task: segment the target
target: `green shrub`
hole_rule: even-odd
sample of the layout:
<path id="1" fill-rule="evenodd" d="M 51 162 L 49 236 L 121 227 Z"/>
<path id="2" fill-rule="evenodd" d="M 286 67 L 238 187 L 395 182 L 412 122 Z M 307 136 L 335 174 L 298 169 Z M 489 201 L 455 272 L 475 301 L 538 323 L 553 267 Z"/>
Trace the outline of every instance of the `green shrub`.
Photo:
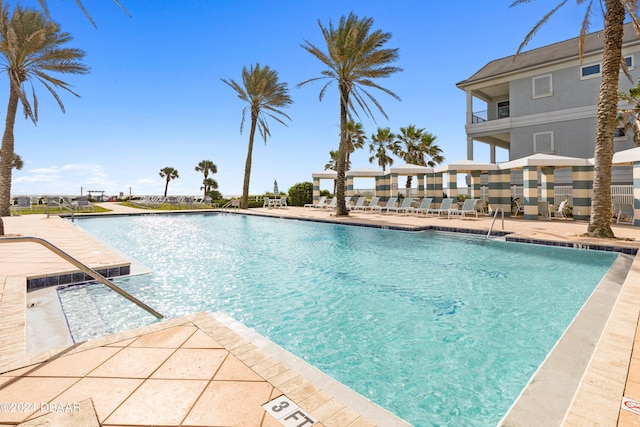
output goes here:
<path id="1" fill-rule="evenodd" d="M 288 193 L 288 204 L 292 206 L 304 206 L 305 204 L 312 203 L 313 199 L 313 182 L 304 182 L 302 183 L 298 183 L 289 188 Z"/>

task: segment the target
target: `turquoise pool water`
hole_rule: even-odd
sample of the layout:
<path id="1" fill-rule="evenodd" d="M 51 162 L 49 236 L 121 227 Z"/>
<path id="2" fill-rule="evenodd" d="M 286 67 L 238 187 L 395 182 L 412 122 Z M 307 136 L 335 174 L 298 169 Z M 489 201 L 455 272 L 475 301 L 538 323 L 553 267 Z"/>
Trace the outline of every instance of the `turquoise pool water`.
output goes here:
<path id="1" fill-rule="evenodd" d="M 465 235 L 431 232 L 406 232 L 226 214 L 77 219 L 78 226 L 154 270 L 152 274 L 115 280 L 123 288 L 168 317 L 206 310 L 226 313 L 416 426 L 446 425 L 495 426 L 615 260 L 616 254 L 491 241 Z M 74 337 L 79 340 L 141 325 L 155 319 L 101 285 L 68 288 L 59 292 Z"/>

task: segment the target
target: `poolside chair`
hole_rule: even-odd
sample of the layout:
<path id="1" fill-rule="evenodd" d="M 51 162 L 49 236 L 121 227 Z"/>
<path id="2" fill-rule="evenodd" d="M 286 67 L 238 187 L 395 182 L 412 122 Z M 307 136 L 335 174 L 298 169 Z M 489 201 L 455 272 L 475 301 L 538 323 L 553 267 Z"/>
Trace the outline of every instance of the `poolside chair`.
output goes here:
<path id="1" fill-rule="evenodd" d="M 321 196 L 316 204 L 312 203 L 306 204 L 305 203 L 304 208 L 314 208 L 321 207 L 326 204 L 326 201 L 327 197 L 325 196 Z"/>
<path id="2" fill-rule="evenodd" d="M 18 196 L 16 199 L 16 203 L 11 205 L 10 206 L 10 212 L 17 214 L 21 211 L 29 210 L 30 211 L 32 210 L 31 201 L 30 197 L 26 196 Z"/>
<path id="3" fill-rule="evenodd" d="M 567 217 L 566 212 L 565 212 L 568 201 L 564 199 L 559 205 L 556 211 L 552 213 L 555 215 L 553 216 L 559 216 L 566 221 Z"/>
<path id="4" fill-rule="evenodd" d="M 337 197 L 333 197 L 331 201 L 329 203 L 322 206 L 322 210 L 329 209 L 333 209 L 336 207 L 337 203 Z"/>
<path id="5" fill-rule="evenodd" d="M 433 199 L 434 198 L 423 198 L 419 206 L 417 207 L 411 207 L 407 208 L 406 212 L 407 214 L 411 213 L 415 213 L 416 217 L 417 216 L 422 212 L 426 213 L 426 212 L 430 207 L 432 203 Z"/>
<path id="6" fill-rule="evenodd" d="M 382 206 L 374 206 L 371 211 L 373 214 L 373 212 L 377 212 L 382 213 L 383 210 L 386 210 L 388 212 L 390 208 L 394 207 L 397 201 L 398 197 L 390 197 L 387 202 L 386 205 Z"/>
<path id="7" fill-rule="evenodd" d="M 524 205 L 523 201 L 519 198 L 517 198 L 513 200 L 512 207 L 512 214 L 515 218 L 519 212 L 524 214 Z"/>
<path id="8" fill-rule="evenodd" d="M 405 197 L 401 205 L 397 207 L 391 207 L 386 210 L 389 212 L 393 212 L 398 213 L 398 214 L 402 212 L 407 213 L 407 209 L 412 205 L 414 199 L 409 197 Z"/>
<path id="9" fill-rule="evenodd" d="M 373 196 L 368 205 L 362 207 L 362 211 L 365 212 L 369 211 L 370 212 L 377 206 L 380 198 L 376 196 Z"/>
<path id="10" fill-rule="evenodd" d="M 429 213 L 437 213 L 438 217 L 442 213 L 448 213 L 448 212 L 451 208 L 452 204 L 454 200 L 453 198 L 446 198 L 444 199 L 443 199 L 439 208 L 435 209 L 427 209 L 426 215 L 428 216 Z"/>
<path id="11" fill-rule="evenodd" d="M 617 217 L 616 224 L 634 224 L 634 210 L 633 205 L 629 204 L 620 204 L 620 210 Z"/>
<path id="12" fill-rule="evenodd" d="M 355 204 L 347 207 L 348 210 L 352 210 L 356 211 L 357 210 L 361 210 L 364 206 L 365 200 L 366 202 L 366 197 L 362 196 L 358 198 Z"/>
<path id="13" fill-rule="evenodd" d="M 540 216 L 544 219 L 551 220 L 551 216 L 552 212 L 551 206 L 548 201 L 544 200 L 546 201 L 539 201 L 537 202 L 538 208 L 538 215 Z"/>
<path id="14" fill-rule="evenodd" d="M 450 219 L 452 215 L 454 216 L 458 215 L 462 218 L 464 218 L 466 213 L 474 213 L 477 219 L 478 215 L 478 211 L 474 208 L 479 199 L 465 199 L 462 207 L 458 209 L 452 209 L 454 208 L 448 210 L 448 218 Z"/>
<path id="15" fill-rule="evenodd" d="M 287 197 L 285 195 L 284 197 L 280 197 L 279 207 L 283 207 L 284 208 L 288 207 L 287 201 Z"/>
<path id="16" fill-rule="evenodd" d="M 88 210 L 93 211 L 93 205 L 89 202 L 88 197 L 89 196 L 79 196 L 76 200 L 76 201 L 75 205 L 77 210 Z"/>
<path id="17" fill-rule="evenodd" d="M 263 200 L 263 209 L 264 207 L 268 207 L 272 206 L 269 204 L 271 203 L 270 198 L 266 197 L 264 197 Z"/>

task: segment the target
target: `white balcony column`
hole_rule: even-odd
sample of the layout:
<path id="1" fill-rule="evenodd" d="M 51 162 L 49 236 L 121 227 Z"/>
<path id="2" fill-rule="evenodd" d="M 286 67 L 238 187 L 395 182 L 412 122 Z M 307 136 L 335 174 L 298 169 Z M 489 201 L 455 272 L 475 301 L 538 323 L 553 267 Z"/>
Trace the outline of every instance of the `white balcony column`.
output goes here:
<path id="1" fill-rule="evenodd" d="M 466 118 L 466 123 L 469 124 L 473 122 L 473 98 L 471 92 L 467 91 L 466 94 L 466 111 L 467 109 Z"/>
<path id="2" fill-rule="evenodd" d="M 467 159 L 469 160 L 473 160 L 474 158 L 474 148 L 473 144 L 474 142 L 472 137 L 467 136 Z"/>
<path id="3" fill-rule="evenodd" d="M 496 145 L 494 144 L 490 144 L 490 163 L 496 163 Z"/>

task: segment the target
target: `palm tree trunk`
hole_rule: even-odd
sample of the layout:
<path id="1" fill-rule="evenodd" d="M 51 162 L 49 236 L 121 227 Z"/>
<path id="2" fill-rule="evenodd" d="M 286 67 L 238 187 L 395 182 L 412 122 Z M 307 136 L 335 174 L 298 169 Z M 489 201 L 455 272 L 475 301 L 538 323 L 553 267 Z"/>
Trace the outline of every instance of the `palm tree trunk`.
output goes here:
<path id="1" fill-rule="evenodd" d="M 606 0 L 606 7 L 604 31 L 604 46 L 602 66 L 602 79 L 599 96 L 597 112 L 597 126 L 595 139 L 593 196 L 588 235 L 600 238 L 613 238 L 614 234 L 610 226 L 611 214 L 611 167 L 614 150 L 613 144 L 614 132 L 617 120 L 618 89 L 625 10 L 621 0 Z"/>
<path id="2" fill-rule="evenodd" d="M 168 174 L 166 181 L 164 192 L 164 196 L 166 199 L 167 195 L 169 182 L 170 180 L 169 176 Z"/>
<path id="3" fill-rule="evenodd" d="M 12 163 L 14 156 L 14 126 L 18 103 L 18 91 L 11 83 L 10 93 L 5 122 L 5 128 L 2 140 L 2 145 L 0 149 L 0 235 L 4 235 L 4 227 L 1 221 L 1 216 L 10 216 L 10 199 L 12 175 Z"/>
<path id="4" fill-rule="evenodd" d="M 249 138 L 249 142 L 245 168 L 242 199 L 240 208 L 244 209 L 248 209 L 248 199 L 250 180 L 250 176 L 252 164 L 252 153 L 254 142 L 254 138 L 257 124 L 258 116 L 256 112 L 252 111 L 251 122 L 251 128 Z"/>
<path id="5" fill-rule="evenodd" d="M 337 198 L 336 207 L 336 216 L 347 216 L 348 212 L 346 208 L 345 197 L 345 175 L 347 151 L 347 145 L 348 145 L 346 128 L 347 124 L 347 110 L 349 94 L 349 90 L 346 86 L 342 85 L 340 87 L 340 96 L 341 100 L 340 107 L 340 127 L 341 131 L 338 157 L 337 162 L 337 177 L 336 182 L 337 186 L 335 196 Z"/>

